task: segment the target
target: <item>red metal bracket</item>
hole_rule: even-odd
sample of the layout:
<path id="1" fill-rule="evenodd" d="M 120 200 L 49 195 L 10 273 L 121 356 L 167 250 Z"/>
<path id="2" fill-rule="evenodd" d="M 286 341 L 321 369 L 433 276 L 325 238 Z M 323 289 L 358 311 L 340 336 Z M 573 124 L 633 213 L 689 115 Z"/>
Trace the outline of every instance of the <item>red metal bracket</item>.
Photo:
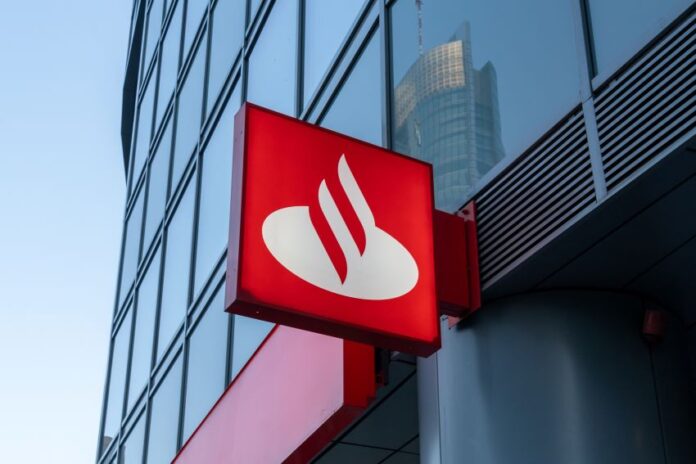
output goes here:
<path id="1" fill-rule="evenodd" d="M 434 216 L 434 231 L 435 265 L 438 302 L 441 314 L 456 318 L 464 318 L 481 307 L 481 296 L 476 223 L 476 210 L 473 200 L 455 215 L 436 210 Z"/>

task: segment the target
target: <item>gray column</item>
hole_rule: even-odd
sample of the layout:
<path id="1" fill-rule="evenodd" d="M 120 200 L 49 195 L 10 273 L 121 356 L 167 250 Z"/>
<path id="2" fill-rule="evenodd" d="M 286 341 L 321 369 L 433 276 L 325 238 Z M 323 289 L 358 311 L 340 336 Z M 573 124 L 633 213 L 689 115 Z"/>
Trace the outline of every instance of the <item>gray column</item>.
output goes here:
<path id="1" fill-rule="evenodd" d="M 541 464 L 696 463 L 693 402 L 687 387 L 687 370 L 680 355 L 682 332 L 671 322 L 665 341 L 652 350 L 641 337 L 644 302 L 636 296 L 605 292 L 555 291 L 509 297 L 489 304 L 459 327 L 449 330 L 444 322 L 442 327 L 443 347 L 437 354 L 419 362 L 419 409 L 421 416 L 421 463 Z"/>

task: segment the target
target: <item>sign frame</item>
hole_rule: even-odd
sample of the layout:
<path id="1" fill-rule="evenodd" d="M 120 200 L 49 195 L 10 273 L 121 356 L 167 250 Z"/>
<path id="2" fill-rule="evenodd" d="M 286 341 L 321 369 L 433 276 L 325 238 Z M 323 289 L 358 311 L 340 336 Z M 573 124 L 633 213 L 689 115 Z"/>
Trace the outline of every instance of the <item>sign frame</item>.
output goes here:
<path id="1" fill-rule="evenodd" d="M 435 254 L 432 231 L 434 218 L 432 172 L 432 165 L 373 145 L 245 102 L 235 117 L 231 202 L 225 307 L 228 312 L 368 344 L 378 347 L 424 356 L 428 356 L 440 348 L 440 325 L 437 292 L 435 281 Z M 429 210 L 422 213 L 425 224 L 429 224 L 429 256 L 424 261 L 418 263 L 419 269 L 426 277 L 423 285 L 429 286 L 420 293 L 427 293 L 428 301 L 423 303 L 423 311 L 419 320 L 426 321 L 413 335 L 398 332 L 399 328 L 409 323 L 404 315 L 397 312 L 379 321 L 381 328 L 367 327 L 344 320 L 332 319 L 323 314 L 310 314 L 302 308 L 293 308 L 266 302 L 244 286 L 243 276 L 248 270 L 244 268 L 249 238 L 245 236 L 245 223 L 247 203 L 248 174 L 249 152 L 249 127 L 255 123 L 252 118 L 268 117 L 284 125 L 291 125 L 299 131 L 312 131 L 340 139 L 373 152 L 381 152 L 387 156 L 399 158 L 399 162 L 408 162 L 428 173 L 422 177 L 429 196 Z M 403 214 L 409 214 L 408 209 L 404 207 Z"/>

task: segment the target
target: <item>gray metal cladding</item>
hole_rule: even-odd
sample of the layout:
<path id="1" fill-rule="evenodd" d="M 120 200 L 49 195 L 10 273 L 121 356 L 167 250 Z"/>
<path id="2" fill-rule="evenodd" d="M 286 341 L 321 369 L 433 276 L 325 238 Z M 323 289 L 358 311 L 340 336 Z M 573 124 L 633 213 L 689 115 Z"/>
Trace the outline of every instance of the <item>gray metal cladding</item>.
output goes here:
<path id="1" fill-rule="evenodd" d="M 683 140 L 696 130 L 696 13 L 692 12 L 680 24 L 650 47 L 642 56 L 622 71 L 603 88 L 599 90 L 595 100 L 596 116 L 605 174 L 609 191 L 614 191 L 641 172 L 647 166 L 668 152 L 667 148 Z"/>
<path id="2" fill-rule="evenodd" d="M 589 151 L 582 111 L 578 108 L 545 136 L 533 147 L 519 157 L 477 195 L 479 247 L 482 285 L 485 287 L 536 250 L 539 246 L 552 238 L 571 220 L 583 210 L 596 202 Z"/>

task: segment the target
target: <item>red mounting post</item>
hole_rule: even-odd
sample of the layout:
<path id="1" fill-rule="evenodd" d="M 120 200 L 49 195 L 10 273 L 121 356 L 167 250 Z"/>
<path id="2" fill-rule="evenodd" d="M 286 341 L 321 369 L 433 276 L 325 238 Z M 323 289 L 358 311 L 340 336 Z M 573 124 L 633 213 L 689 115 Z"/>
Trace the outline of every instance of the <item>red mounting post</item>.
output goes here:
<path id="1" fill-rule="evenodd" d="M 449 214 L 435 209 L 434 218 L 434 233 L 435 265 L 438 301 L 441 314 L 456 318 L 464 318 L 478 309 L 481 305 L 481 297 L 476 224 L 476 215 L 475 202 L 468 203 L 458 214 Z"/>

